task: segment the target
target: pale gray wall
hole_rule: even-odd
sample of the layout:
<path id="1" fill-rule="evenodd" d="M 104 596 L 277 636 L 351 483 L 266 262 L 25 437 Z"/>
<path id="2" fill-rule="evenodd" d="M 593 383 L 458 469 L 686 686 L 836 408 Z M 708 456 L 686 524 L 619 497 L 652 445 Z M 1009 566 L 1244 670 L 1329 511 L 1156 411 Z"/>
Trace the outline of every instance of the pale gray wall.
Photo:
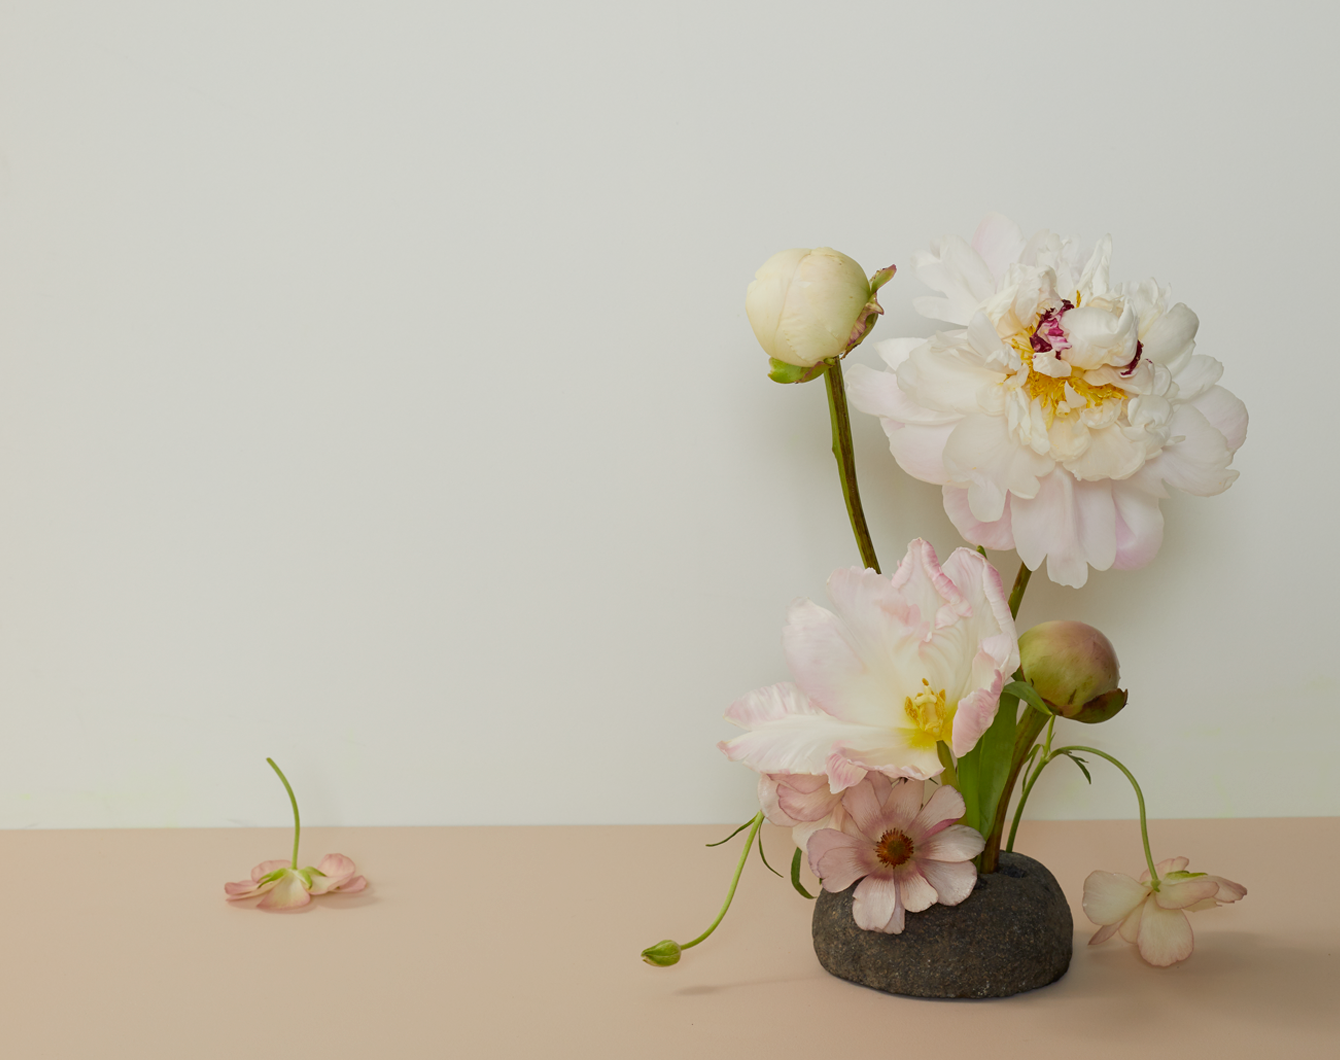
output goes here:
<path id="1" fill-rule="evenodd" d="M 716 752 L 725 705 L 747 689 L 785 677 L 779 641 L 785 605 L 856 559 L 831 462 L 823 388 L 772 385 L 743 314 L 744 287 L 765 257 L 788 246 L 834 245 L 874 270 L 996 209 L 1035 229 L 1115 238 L 1114 278 L 1160 277 L 1201 316 L 1200 343 L 1253 416 L 1236 486 L 1220 498 L 1167 500 L 1164 549 L 1147 570 L 1097 575 L 1078 593 L 1035 580 L 1022 620 L 1075 616 L 1101 626 L 1118 646 L 1133 703 L 1115 723 L 1082 734 L 1124 757 L 1142 778 L 1155 816 L 1338 814 L 1330 766 L 1340 733 L 1336 671 L 1337 249 L 1334 8 L 1323 4 L 761 3 L 58 3 L 4 3 L 0 69 L 0 826 L 279 825 L 288 808 L 263 756 L 285 765 L 312 823 L 701 822 L 752 814 L 752 775 Z M 877 422 L 860 416 L 855 432 L 871 523 L 887 567 L 918 534 L 947 553 L 957 542 L 934 488 L 910 480 L 892 464 Z M 1101 767 L 1093 790 L 1065 764 L 1040 785 L 1036 812 L 1051 817 L 1129 817 L 1130 794 Z M 908 271 L 885 289 L 877 338 L 931 331 L 909 306 L 922 289 Z"/>

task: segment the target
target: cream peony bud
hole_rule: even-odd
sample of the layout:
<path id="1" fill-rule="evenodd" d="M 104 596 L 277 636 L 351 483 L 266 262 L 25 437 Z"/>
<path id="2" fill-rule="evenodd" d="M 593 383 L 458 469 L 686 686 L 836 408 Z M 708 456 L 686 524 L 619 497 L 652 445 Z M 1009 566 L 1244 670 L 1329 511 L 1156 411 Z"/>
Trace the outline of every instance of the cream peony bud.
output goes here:
<path id="1" fill-rule="evenodd" d="M 1100 631 L 1083 623 L 1071 621 L 1049 621 L 1027 630 L 1019 639 L 1021 667 L 1024 675 L 1045 701 L 1058 709 L 1066 717 L 1077 718 L 1088 704 L 1103 697 L 1090 713 L 1102 713 L 1104 717 L 1080 718 L 1076 720 L 1104 720 L 1125 705 L 1125 694 L 1120 693 L 1120 705 L 1115 705 L 1119 671 L 1119 664 L 1113 646 Z"/>
<path id="2" fill-rule="evenodd" d="M 868 280 L 857 261 L 828 247 L 813 249 L 792 249 L 775 254 L 758 270 L 746 296 L 746 312 L 759 343 L 774 361 L 807 369 L 831 358 L 841 356 L 865 338 L 876 316 L 883 313 L 874 294 L 894 273 L 893 267 L 880 271 Z"/>

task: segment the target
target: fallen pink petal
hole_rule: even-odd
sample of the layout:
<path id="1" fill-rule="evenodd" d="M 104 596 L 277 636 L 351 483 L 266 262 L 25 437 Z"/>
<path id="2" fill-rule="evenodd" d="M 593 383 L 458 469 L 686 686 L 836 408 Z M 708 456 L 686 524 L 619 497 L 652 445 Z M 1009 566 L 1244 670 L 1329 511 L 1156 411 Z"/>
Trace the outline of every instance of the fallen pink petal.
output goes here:
<path id="1" fill-rule="evenodd" d="M 296 870 L 288 860 L 273 860 L 262 862 L 253 869 L 250 880 L 224 884 L 227 901 L 239 901 L 262 896 L 256 908 L 268 911 L 293 911 L 309 905 L 313 896 L 337 892 L 354 893 L 366 888 L 367 880 L 356 872 L 355 863 L 344 854 L 329 854 L 316 866 Z"/>

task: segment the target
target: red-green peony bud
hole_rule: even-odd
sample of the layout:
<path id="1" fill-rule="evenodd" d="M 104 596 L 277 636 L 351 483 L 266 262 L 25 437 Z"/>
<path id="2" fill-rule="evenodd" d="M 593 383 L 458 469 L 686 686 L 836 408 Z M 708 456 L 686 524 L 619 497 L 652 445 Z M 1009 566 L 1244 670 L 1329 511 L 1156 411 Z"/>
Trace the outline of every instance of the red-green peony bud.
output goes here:
<path id="1" fill-rule="evenodd" d="M 1045 700 L 1066 717 L 1087 721 L 1105 721 L 1125 705 L 1125 693 L 1116 694 L 1119 677 L 1119 665 L 1113 645 L 1100 631 L 1083 623 L 1071 621 L 1050 621 L 1031 628 L 1019 638 L 1021 668 L 1025 677 Z"/>

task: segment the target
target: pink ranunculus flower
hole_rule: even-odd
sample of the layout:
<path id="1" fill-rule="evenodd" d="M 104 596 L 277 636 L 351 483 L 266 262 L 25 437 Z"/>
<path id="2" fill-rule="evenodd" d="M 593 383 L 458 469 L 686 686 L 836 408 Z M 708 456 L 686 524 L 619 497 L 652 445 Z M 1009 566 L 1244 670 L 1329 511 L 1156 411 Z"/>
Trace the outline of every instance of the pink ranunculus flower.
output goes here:
<path id="1" fill-rule="evenodd" d="M 1075 243 L 1044 230 L 1027 239 L 1015 223 L 994 214 L 983 221 L 971 243 L 948 236 L 912 259 L 917 276 L 945 297 L 916 299 L 918 312 L 959 326 L 929 339 L 895 339 L 876 344 L 890 372 L 855 366 L 847 373 L 851 404 L 880 418 L 898 464 L 913 477 L 943 486 L 945 509 L 964 539 L 987 548 L 1013 550 L 1034 571 L 1045 561 L 1050 580 L 1076 588 L 1086 582 L 1089 570 L 1132 569 L 1150 562 L 1162 542 L 1163 521 L 1158 505 L 1170 486 L 1202 497 L 1222 493 L 1238 476 L 1228 465 L 1245 438 L 1248 417 L 1243 402 L 1217 384 L 1223 368 L 1217 360 L 1192 352 L 1199 319 L 1153 280 L 1114 286 L 1108 279 L 1112 240 L 1105 236 L 1083 266 Z"/>
<path id="2" fill-rule="evenodd" d="M 919 912 L 937 903 L 953 906 L 965 900 L 975 887 L 978 872 L 971 860 L 984 848 L 984 839 L 975 829 L 953 823 L 965 813 L 964 797 L 953 787 L 940 786 L 922 806 L 924 782 L 908 780 L 892 781 L 875 772 L 843 794 L 842 802 L 847 814 L 841 829 L 821 829 L 808 842 L 809 865 L 827 892 L 841 892 L 860 879 L 854 891 L 852 913 L 858 928 L 894 934 L 902 933 L 906 912 Z"/>
<path id="3" fill-rule="evenodd" d="M 803 850 L 812 834 L 823 828 L 841 828 L 846 815 L 842 807 L 842 793 L 832 793 L 827 775 L 767 773 L 760 775 L 758 790 L 759 800 L 767 821 L 791 829 L 793 843 Z"/>
<path id="4" fill-rule="evenodd" d="M 1159 890 L 1153 889 L 1147 870 L 1138 881 L 1127 875 L 1102 871 L 1091 872 L 1084 885 L 1083 908 L 1089 919 L 1101 928 L 1090 939 L 1090 945 L 1100 944 L 1118 933 L 1126 941 L 1137 944 L 1141 957 L 1152 965 L 1165 967 L 1188 958 L 1194 950 L 1194 937 L 1185 913 L 1238 901 L 1247 894 L 1246 887 L 1220 877 L 1186 871 L 1188 858 L 1178 857 L 1158 863 Z"/>
<path id="5" fill-rule="evenodd" d="M 943 771 L 936 744 L 943 741 L 959 756 L 971 750 L 996 716 L 1001 690 L 1019 663 L 1015 628 L 998 572 L 978 553 L 961 547 L 941 567 L 930 544 L 916 539 L 891 577 L 856 568 L 836 570 L 827 582 L 834 612 L 803 599 L 791 606 L 783 633 L 784 651 L 795 681 L 755 689 L 730 706 L 725 717 L 749 732 L 719 745 L 729 758 L 765 774 L 827 776 L 830 796 L 858 783 L 870 771 L 922 781 Z M 793 778 L 786 782 L 793 790 L 778 807 L 798 823 L 807 821 L 822 793 Z M 785 807 L 801 804 L 801 794 L 812 797 L 800 814 Z M 771 796 L 766 788 L 761 793 L 766 809 Z"/>
<path id="6" fill-rule="evenodd" d="M 262 862 L 253 869 L 249 881 L 226 883 L 224 887 L 228 901 L 237 901 L 263 895 L 257 907 L 269 911 L 293 911 L 309 904 L 313 896 L 334 892 L 352 893 L 363 890 L 367 885 L 366 878 L 356 875 L 355 862 L 341 854 L 329 854 L 316 866 L 297 870 L 289 860 L 274 860 Z"/>

